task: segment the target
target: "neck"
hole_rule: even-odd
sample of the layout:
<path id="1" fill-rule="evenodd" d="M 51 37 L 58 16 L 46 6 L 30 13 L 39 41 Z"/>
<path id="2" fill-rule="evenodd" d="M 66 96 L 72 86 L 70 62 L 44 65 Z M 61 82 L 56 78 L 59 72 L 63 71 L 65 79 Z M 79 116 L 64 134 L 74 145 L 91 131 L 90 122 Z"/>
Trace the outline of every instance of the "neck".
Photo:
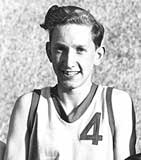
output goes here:
<path id="1" fill-rule="evenodd" d="M 91 88 L 92 84 L 92 82 L 88 82 L 84 84 L 79 87 L 78 87 L 74 89 L 69 90 L 65 90 L 60 86 L 58 84 L 58 95 L 60 100 L 64 107 L 64 111 L 65 109 L 66 113 L 69 113 L 81 103 L 85 98 L 88 94 Z"/>

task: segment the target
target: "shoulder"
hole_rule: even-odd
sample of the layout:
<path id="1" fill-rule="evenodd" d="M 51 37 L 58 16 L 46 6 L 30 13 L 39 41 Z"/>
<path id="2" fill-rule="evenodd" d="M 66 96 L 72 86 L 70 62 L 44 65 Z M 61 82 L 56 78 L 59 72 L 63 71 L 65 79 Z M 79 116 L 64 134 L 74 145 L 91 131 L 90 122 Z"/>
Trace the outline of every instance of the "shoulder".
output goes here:
<path id="1" fill-rule="evenodd" d="M 28 92 L 30 93 L 23 94 L 22 96 L 18 97 L 15 103 L 15 105 L 13 111 L 14 112 L 18 112 L 22 114 L 22 116 L 25 112 L 26 114 L 29 109 L 31 104 L 31 101 L 33 92 Z"/>
<path id="2" fill-rule="evenodd" d="M 36 91 L 38 90 L 42 91 L 41 92 L 40 98 L 41 96 L 43 100 L 44 99 L 45 102 L 46 100 L 50 95 L 50 87 L 46 87 L 44 88 L 38 89 L 38 88 L 31 91 L 22 95 L 19 97 L 17 99 L 14 106 L 11 117 L 11 120 L 17 122 L 19 119 L 21 123 L 24 122 L 22 123 L 27 123 L 28 116 L 32 101 L 33 94 L 36 89 Z"/>
<path id="3" fill-rule="evenodd" d="M 40 91 L 40 96 L 45 97 L 43 98 L 48 98 L 46 97 L 50 96 L 50 87 L 46 87 L 42 88 L 37 88 L 29 92 L 24 94 L 17 98 L 16 102 L 15 103 L 14 110 L 21 112 L 23 115 L 26 111 L 26 114 L 29 110 L 31 105 L 33 94 L 34 92 L 38 93 L 36 92 Z"/>
<path id="4" fill-rule="evenodd" d="M 7 142 L 8 144 L 12 142 L 13 145 L 13 142 L 16 143 L 18 142 L 16 141 L 20 139 L 20 137 L 24 137 L 25 134 L 27 129 L 27 123 L 28 115 L 31 103 L 32 96 L 32 92 L 25 94 L 19 97 L 16 101 L 13 109 L 12 112 L 10 119 L 9 129 L 8 133 Z"/>
<path id="5" fill-rule="evenodd" d="M 102 89 L 103 87 L 103 90 L 105 93 L 106 98 L 107 96 L 109 97 L 109 94 L 110 93 L 111 101 L 112 105 L 113 115 L 115 119 L 125 118 L 125 115 L 127 115 L 131 116 L 132 114 L 132 109 L 133 109 L 131 96 L 130 96 L 128 92 L 112 87 L 105 86 L 101 86 Z M 108 88 L 112 88 L 112 92 L 109 92 L 107 91 L 109 91 Z M 108 97 L 108 101 L 109 99 Z"/>
<path id="6" fill-rule="evenodd" d="M 115 109 L 120 110 L 118 109 L 122 108 L 122 110 L 129 108 L 132 106 L 132 101 L 131 96 L 127 92 L 113 87 L 103 86 L 99 85 L 99 88 L 105 92 L 105 94 L 107 94 L 108 88 L 112 88 L 111 97 L 113 109 Z"/>
<path id="7" fill-rule="evenodd" d="M 115 152 L 117 155 L 117 157 L 122 157 L 122 159 L 124 159 L 130 154 L 135 151 L 135 142 L 136 136 L 135 131 L 134 110 L 132 100 L 130 96 L 127 92 L 121 90 L 115 89 L 113 89 L 112 98 L 112 104 L 113 112 L 115 123 L 115 132 L 116 130 L 115 138 L 115 142 L 116 148 Z M 124 144 L 123 142 L 124 139 Z"/>
<path id="8" fill-rule="evenodd" d="M 132 108 L 133 110 L 132 104 L 132 100 L 129 94 L 126 92 L 122 90 L 116 89 L 114 87 L 112 94 L 112 100 L 113 112 L 115 120 L 115 125 L 120 126 L 121 126 L 125 123 L 123 122 L 127 123 L 125 124 L 129 123 L 129 126 L 132 122 Z"/>
<path id="9" fill-rule="evenodd" d="M 10 119 L 9 131 L 10 135 L 9 135 L 10 137 L 11 133 L 15 132 L 17 128 L 19 128 L 21 124 L 23 126 L 23 130 L 26 129 L 26 125 L 27 121 L 30 108 L 32 97 L 32 92 L 28 92 L 30 93 L 27 93 L 19 97 L 18 97 L 16 101 L 13 109 L 12 112 Z"/>
<path id="10" fill-rule="evenodd" d="M 126 110 L 131 108 L 132 106 L 132 101 L 130 95 L 126 92 L 122 90 L 116 89 L 114 87 L 112 94 L 112 101 L 114 109 L 118 108 L 116 109 L 122 109 L 124 111 L 125 110 L 126 112 Z M 115 105 L 116 107 L 117 108 L 114 107 Z"/>

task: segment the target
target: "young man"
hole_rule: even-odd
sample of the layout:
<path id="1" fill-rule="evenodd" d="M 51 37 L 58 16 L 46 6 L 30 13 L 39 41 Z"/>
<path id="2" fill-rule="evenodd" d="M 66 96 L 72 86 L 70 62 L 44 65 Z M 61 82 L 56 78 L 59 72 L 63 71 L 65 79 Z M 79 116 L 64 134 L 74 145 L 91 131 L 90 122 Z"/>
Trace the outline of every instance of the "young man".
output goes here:
<path id="1" fill-rule="evenodd" d="M 58 80 L 58 82 L 56 86 L 52 88 L 44 88 L 40 90 L 41 92 L 40 99 L 33 99 L 33 93 L 29 93 L 19 98 L 16 103 L 11 118 L 5 156 L 5 160 L 23 160 L 27 159 L 32 160 L 58 160 L 115 160 L 122 160 L 133 154 L 135 150 L 134 146 L 135 142 L 134 126 L 132 114 L 133 111 L 131 97 L 125 92 L 114 88 L 110 99 L 111 92 L 107 92 L 107 87 L 95 84 L 91 81 L 94 66 L 99 65 L 104 55 L 105 50 L 101 45 L 104 33 L 104 28 L 89 12 L 81 8 L 73 6 L 65 6 L 59 7 L 55 5 L 50 8 L 41 27 L 49 31 L 49 42 L 47 42 L 46 47 L 47 54 L 49 59 L 52 64 Z M 33 103 L 38 103 L 37 108 L 31 122 L 29 127 L 29 113 L 34 112 L 34 107 Z M 112 105 L 110 102 L 111 99 Z"/>

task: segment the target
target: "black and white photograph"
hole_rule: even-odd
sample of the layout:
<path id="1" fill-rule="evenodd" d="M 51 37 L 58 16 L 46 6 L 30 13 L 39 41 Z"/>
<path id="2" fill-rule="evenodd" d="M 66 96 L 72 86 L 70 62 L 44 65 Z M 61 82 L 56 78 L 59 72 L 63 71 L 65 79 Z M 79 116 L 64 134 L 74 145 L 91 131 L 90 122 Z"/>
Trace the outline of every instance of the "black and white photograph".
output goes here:
<path id="1" fill-rule="evenodd" d="M 141 160 L 141 5 L 140 0 L 73 0 L 69 1 L 65 0 L 0 0 L 0 160 Z"/>

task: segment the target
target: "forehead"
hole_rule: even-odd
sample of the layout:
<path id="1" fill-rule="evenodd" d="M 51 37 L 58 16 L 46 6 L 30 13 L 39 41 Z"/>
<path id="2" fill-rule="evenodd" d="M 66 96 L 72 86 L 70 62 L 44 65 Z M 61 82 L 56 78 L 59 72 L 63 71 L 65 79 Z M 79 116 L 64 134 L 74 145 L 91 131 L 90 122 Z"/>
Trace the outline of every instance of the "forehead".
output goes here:
<path id="1" fill-rule="evenodd" d="M 51 41 L 54 43 L 56 42 L 60 42 L 60 41 L 65 43 L 69 42 L 70 43 L 83 43 L 81 44 L 90 43 L 88 42 L 92 41 L 91 26 L 84 25 L 72 24 L 68 24 L 64 25 L 59 25 L 55 27 L 53 33 L 52 32 L 52 37 Z"/>

